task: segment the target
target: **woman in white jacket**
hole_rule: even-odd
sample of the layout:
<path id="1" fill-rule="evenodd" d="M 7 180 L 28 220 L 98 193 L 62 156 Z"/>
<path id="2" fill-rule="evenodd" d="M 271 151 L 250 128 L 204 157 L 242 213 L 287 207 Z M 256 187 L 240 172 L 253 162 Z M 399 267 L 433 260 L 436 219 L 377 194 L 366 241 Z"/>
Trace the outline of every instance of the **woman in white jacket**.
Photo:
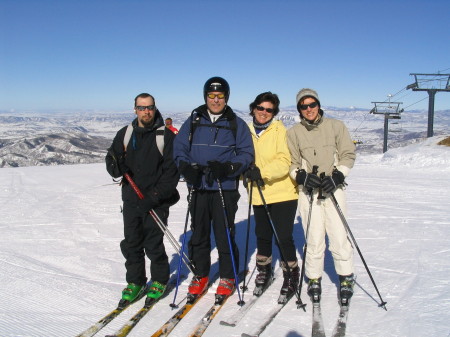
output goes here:
<path id="1" fill-rule="evenodd" d="M 321 280 L 324 267 L 324 258 L 326 245 L 325 236 L 328 235 L 329 247 L 333 257 L 335 268 L 340 280 L 340 296 L 342 304 L 346 304 L 352 295 L 354 282 L 353 248 L 347 236 L 346 230 L 329 195 L 333 193 L 343 212 L 346 213 L 344 180 L 353 166 L 356 157 L 354 144 L 344 123 L 338 120 L 324 117 L 317 92 L 308 88 L 299 91 L 296 97 L 297 109 L 300 113 L 301 121 L 288 130 L 288 144 L 291 156 L 290 176 L 296 180 L 299 190 L 299 208 L 307 242 L 306 266 L 305 270 L 308 280 L 308 293 L 314 303 L 320 301 L 321 289 Z M 309 215 L 310 197 L 313 197 L 309 228 L 307 222 Z"/>

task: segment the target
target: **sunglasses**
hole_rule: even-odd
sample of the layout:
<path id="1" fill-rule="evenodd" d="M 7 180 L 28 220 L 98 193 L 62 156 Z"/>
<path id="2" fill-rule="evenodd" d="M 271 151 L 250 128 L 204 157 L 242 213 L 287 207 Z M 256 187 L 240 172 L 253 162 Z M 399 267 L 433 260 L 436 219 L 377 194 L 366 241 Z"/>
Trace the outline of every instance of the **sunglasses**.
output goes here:
<path id="1" fill-rule="evenodd" d="M 306 104 L 301 104 L 300 107 L 301 110 L 307 110 L 308 108 L 308 107 L 312 109 L 318 106 L 318 102 L 312 102 L 314 103 Z"/>
<path id="2" fill-rule="evenodd" d="M 275 109 L 271 108 L 265 108 L 262 106 L 258 106 L 260 105 L 256 106 L 256 108 L 258 111 L 262 111 L 266 110 L 269 113 L 274 113 Z"/>
<path id="3" fill-rule="evenodd" d="M 150 105 L 148 106 L 138 106 L 134 107 L 137 109 L 135 110 L 144 111 L 147 109 L 150 111 L 150 110 L 154 110 L 155 109 L 155 105 Z"/>
<path id="4" fill-rule="evenodd" d="M 207 97 L 211 99 L 215 99 L 217 97 L 219 99 L 223 99 L 225 98 L 225 94 L 221 93 L 222 94 L 214 94 L 210 93 L 206 95 L 208 96 Z"/>

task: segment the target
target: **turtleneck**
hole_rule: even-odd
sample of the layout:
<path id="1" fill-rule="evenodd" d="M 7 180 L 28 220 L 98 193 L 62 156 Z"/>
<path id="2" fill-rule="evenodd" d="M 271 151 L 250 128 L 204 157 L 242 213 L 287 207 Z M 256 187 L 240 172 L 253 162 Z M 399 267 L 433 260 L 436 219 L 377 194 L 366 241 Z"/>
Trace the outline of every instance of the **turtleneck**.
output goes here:
<path id="1" fill-rule="evenodd" d="M 260 134 L 261 132 L 265 130 L 269 127 L 273 120 L 273 117 L 271 120 L 264 124 L 258 123 L 255 117 L 253 117 L 253 125 L 255 129 L 256 134 Z"/>

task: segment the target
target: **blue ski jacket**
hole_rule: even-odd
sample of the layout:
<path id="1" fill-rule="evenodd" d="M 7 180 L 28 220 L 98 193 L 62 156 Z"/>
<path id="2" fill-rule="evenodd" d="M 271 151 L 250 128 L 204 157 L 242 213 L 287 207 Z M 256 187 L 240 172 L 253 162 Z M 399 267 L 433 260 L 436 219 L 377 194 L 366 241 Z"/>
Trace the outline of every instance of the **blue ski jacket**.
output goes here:
<path id="1" fill-rule="evenodd" d="M 181 160 L 191 165 L 196 164 L 201 167 L 207 169 L 208 161 L 218 161 L 222 163 L 228 162 L 240 164 L 240 167 L 230 176 L 221 181 L 223 190 L 238 190 L 239 177 L 251 164 L 254 160 L 254 149 L 250 131 L 246 123 L 234 113 L 232 109 L 227 106 L 224 112 L 218 120 L 212 122 L 209 116 L 206 103 L 193 110 L 190 117 L 182 125 L 174 141 L 174 160 L 179 168 Z M 206 174 L 203 174 L 202 181 L 200 186 L 193 186 L 197 189 L 218 191 L 218 186 L 216 180 L 212 184 L 208 184 Z"/>

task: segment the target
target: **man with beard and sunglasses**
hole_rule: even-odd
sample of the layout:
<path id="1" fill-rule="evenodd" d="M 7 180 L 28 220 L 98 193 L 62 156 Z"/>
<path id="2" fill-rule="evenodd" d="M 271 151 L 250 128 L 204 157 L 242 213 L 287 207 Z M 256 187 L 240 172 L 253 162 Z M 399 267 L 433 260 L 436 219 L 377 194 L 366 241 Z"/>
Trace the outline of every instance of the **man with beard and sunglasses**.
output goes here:
<path id="1" fill-rule="evenodd" d="M 314 303 L 320 301 L 321 291 L 321 282 L 324 265 L 324 258 L 326 245 L 325 236 L 328 235 L 329 249 L 332 254 L 336 271 L 339 276 L 340 286 L 339 296 L 342 304 L 347 304 L 353 294 L 354 276 L 353 249 L 345 228 L 330 195 L 334 195 L 345 215 L 346 210 L 345 185 L 345 178 L 349 173 L 354 164 L 355 158 L 355 146 L 344 123 L 338 120 L 324 117 L 324 112 L 321 108 L 319 97 L 316 91 L 305 87 L 296 95 L 297 109 L 300 114 L 300 122 L 288 130 L 288 144 L 291 155 L 290 175 L 297 182 L 299 190 L 299 209 L 307 242 L 306 265 L 305 269 L 308 280 L 308 293 Z"/>
<path id="2" fill-rule="evenodd" d="M 147 93 L 137 95 L 134 101 L 134 110 L 136 117 L 129 126 L 124 127 L 118 131 L 108 152 L 106 158 L 107 170 L 114 179 L 128 174 L 142 193 L 145 198 L 140 198 L 127 179 L 122 179 L 122 189 L 124 232 L 124 238 L 120 245 L 125 261 L 127 286 L 122 293 L 122 298 L 118 306 L 123 306 L 146 294 L 148 300 L 156 300 L 163 295 L 169 278 L 169 264 L 163 241 L 164 234 L 148 211 L 153 210 L 166 226 L 169 213 L 169 208 L 179 200 L 179 195 L 176 189 L 179 179 L 179 174 L 173 158 L 173 142 L 176 134 L 164 127 L 164 121 L 159 111 L 156 107 L 154 97 Z M 150 271 L 152 283 L 147 290 L 147 282 L 145 262 L 145 254 L 151 260 Z M 159 137 L 163 137 L 163 149 L 159 144 Z"/>

